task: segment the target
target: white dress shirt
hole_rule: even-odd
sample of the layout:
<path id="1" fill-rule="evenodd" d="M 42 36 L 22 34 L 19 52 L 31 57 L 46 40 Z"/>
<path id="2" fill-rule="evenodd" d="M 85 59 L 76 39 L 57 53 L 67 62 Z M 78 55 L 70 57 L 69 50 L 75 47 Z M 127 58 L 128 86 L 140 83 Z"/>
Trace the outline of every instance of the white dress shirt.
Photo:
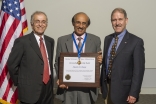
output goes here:
<path id="1" fill-rule="evenodd" d="M 43 39 L 43 41 L 45 48 L 48 61 L 49 71 L 49 75 L 51 75 L 51 72 L 49 63 L 49 59 L 46 46 L 45 44 L 44 35 L 41 36 Z M 35 34 L 34 34 L 36 39 L 39 46 L 40 48 L 40 36 L 39 36 Z"/>

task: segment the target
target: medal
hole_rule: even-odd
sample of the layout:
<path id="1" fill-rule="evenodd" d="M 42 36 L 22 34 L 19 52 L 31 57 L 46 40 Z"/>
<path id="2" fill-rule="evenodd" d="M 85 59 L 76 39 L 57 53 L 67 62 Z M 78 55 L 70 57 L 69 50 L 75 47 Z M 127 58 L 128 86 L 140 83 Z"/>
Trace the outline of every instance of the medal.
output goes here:
<path id="1" fill-rule="evenodd" d="M 79 66 L 81 63 L 80 58 L 79 61 L 77 63 Z"/>

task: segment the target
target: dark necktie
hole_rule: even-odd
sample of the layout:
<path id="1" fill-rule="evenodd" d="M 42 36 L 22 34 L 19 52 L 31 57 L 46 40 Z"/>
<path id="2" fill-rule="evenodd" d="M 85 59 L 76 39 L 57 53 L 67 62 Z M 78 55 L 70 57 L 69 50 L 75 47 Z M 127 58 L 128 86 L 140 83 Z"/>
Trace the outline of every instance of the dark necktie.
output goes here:
<path id="1" fill-rule="evenodd" d="M 118 38 L 119 37 L 115 36 L 115 40 L 114 44 L 113 44 L 111 49 L 109 61 L 108 72 L 108 78 L 111 79 L 111 74 L 112 70 L 113 60 L 116 54 L 116 47 L 118 42 Z"/>
<path id="2" fill-rule="evenodd" d="M 40 39 L 40 49 L 44 63 L 43 77 L 43 81 L 46 85 L 47 83 L 48 82 L 50 77 L 49 76 L 49 72 L 48 59 L 46 53 L 45 47 L 43 42 L 43 38 L 41 36 Z"/>
<path id="3" fill-rule="evenodd" d="M 80 49 L 82 45 L 81 40 L 83 38 L 79 37 L 78 38 L 78 42 L 79 40 L 78 45 L 79 50 Z"/>

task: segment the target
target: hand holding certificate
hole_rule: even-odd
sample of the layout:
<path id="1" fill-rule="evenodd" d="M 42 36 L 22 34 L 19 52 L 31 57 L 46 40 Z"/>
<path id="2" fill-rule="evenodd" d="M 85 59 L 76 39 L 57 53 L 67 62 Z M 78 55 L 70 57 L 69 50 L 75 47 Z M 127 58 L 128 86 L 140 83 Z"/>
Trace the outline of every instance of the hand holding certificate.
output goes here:
<path id="1" fill-rule="evenodd" d="M 68 89 L 68 86 L 67 86 L 63 84 L 60 85 L 59 80 L 58 78 L 57 83 L 57 84 L 60 88 L 64 89 Z"/>

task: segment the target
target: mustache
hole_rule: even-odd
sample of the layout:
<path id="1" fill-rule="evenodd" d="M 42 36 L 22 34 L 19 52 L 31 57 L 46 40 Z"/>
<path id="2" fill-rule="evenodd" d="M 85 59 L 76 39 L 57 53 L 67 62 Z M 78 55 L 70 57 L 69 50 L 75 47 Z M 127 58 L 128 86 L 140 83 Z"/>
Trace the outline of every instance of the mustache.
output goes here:
<path id="1" fill-rule="evenodd" d="M 114 27 L 121 27 L 123 25 L 119 24 Z"/>
<path id="2" fill-rule="evenodd" d="M 80 27 L 79 27 L 78 29 L 84 29 Z"/>

